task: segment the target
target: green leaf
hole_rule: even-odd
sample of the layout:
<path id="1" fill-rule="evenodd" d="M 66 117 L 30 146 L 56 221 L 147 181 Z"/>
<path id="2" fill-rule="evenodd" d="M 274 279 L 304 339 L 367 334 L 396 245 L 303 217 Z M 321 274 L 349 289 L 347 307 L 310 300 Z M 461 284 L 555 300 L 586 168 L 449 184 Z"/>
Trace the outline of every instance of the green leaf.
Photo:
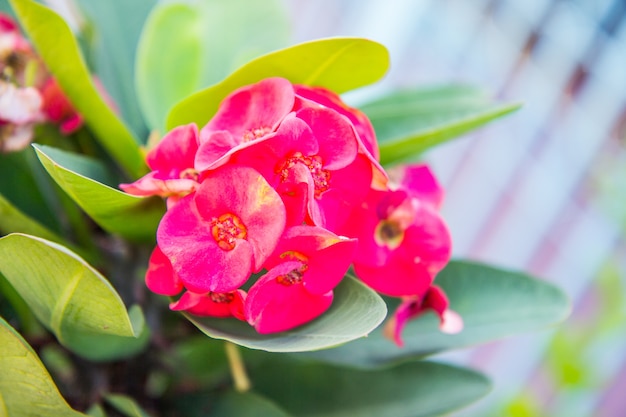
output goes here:
<path id="1" fill-rule="evenodd" d="M 184 0 L 163 2 L 153 9 L 145 25 L 138 48 L 135 77 L 137 92 L 143 112 L 151 128 L 163 131 L 166 115 L 173 105 L 190 94 L 221 80 L 239 66 L 251 59 L 288 44 L 288 21 L 282 2 L 275 0 L 233 0 L 226 2 L 219 0 L 190 1 Z"/>
<path id="2" fill-rule="evenodd" d="M 0 416 L 37 417 L 41 416 L 52 417 L 77 417 L 85 415 L 72 409 L 62 397 L 49 374 L 33 350 L 21 336 L 0 317 Z"/>
<path id="3" fill-rule="evenodd" d="M 173 405 L 177 413 L 186 417 L 287 417 L 291 416 L 270 400 L 255 393 L 251 392 L 240 393 L 232 391 L 223 392 L 208 392 L 188 394 L 177 397 Z"/>
<path id="4" fill-rule="evenodd" d="M 6 234 L 16 232 L 20 232 L 34 235 L 57 242 L 61 243 L 65 240 L 45 227 L 38 222 L 26 215 L 19 210 L 0 194 L 0 232 Z"/>
<path id="5" fill-rule="evenodd" d="M 26 216 L 36 221 L 51 231 L 57 233 L 61 232 L 58 216 L 59 203 L 56 199 L 54 184 L 37 159 L 33 149 L 28 148 L 21 151 L 5 154 L 0 154 L 0 193 L 9 203 Z"/>
<path id="6" fill-rule="evenodd" d="M 83 260 L 62 246 L 37 237 L 20 234 L 11 234 L 0 239 L 0 271 L 29 306 L 37 318 L 56 336 L 60 343 L 79 355 L 92 360 L 107 360 L 130 356 L 143 348 L 148 340 L 148 329 L 144 324 L 143 315 L 139 307 L 135 306 L 128 313 L 122 301 L 109 282 Z"/>
<path id="7" fill-rule="evenodd" d="M 375 129 L 380 147 L 381 163 L 388 164 L 409 159 L 429 148 L 466 133 L 495 119 L 519 109 L 519 104 L 497 104 L 482 91 L 472 87 L 459 85 L 451 85 L 396 92 L 360 107 L 370 119 Z"/>
<path id="8" fill-rule="evenodd" d="M 378 417 L 382 416 L 407 417 L 437 416 L 464 406 L 484 396 L 490 389 L 490 383 L 483 375 L 470 370 L 431 362 L 409 362 L 396 367 L 371 371 L 352 369 L 301 361 L 286 361 L 284 357 L 274 358 L 249 369 L 255 391 L 273 400 L 288 412 L 299 417 Z"/>
<path id="9" fill-rule="evenodd" d="M 120 110 L 122 116 L 140 138 L 147 136 L 147 129 L 140 111 L 135 93 L 134 77 L 135 67 L 135 56 L 140 34 L 147 16 L 158 0 L 109 0 L 105 1 L 77 0 L 78 5 L 88 21 L 81 29 L 84 36 L 87 53 L 96 73 Z"/>
<path id="10" fill-rule="evenodd" d="M 386 315 L 386 309 L 383 300 L 373 291 L 350 276 L 346 276 L 336 289 L 333 303 L 330 309 L 320 317 L 313 321 L 290 331 L 268 335 L 261 335 L 246 323 L 235 319 L 220 319 L 205 317 L 201 318 L 189 315 L 185 316 L 203 332 L 213 338 L 228 340 L 239 345 L 255 349 L 277 352 L 296 352 L 323 349 L 365 336 L 379 325 Z"/>
<path id="11" fill-rule="evenodd" d="M 38 156 L 44 167 L 61 188 L 91 217 L 104 229 L 111 233 L 118 234 L 128 239 L 138 241 L 154 241 L 157 226 L 164 212 L 164 205 L 161 199 L 138 197 L 130 195 L 97 181 L 96 179 L 111 183 L 112 179 L 102 164 L 97 161 L 81 155 L 68 153 L 51 147 L 34 145 Z"/>
<path id="12" fill-rule="evenodd" d="M 148 413 L 143 410 L 133 399 L 125 395 L 117 394 L 108 394 L 105 396 L 105 400 L 118 411 L 127 417 L 150 417 Z"/>
<path id="13" fill-rule="evenodd" d="M 180 125 L 194 122 L 202 127 L 216 112 L 220 103 L 226 96 L 239 87 L 257 82 L 268 77 L 283 77 L 294 83 L 326 87 L 338 93 L 342 93 L 378 81 L 387 71 L 389 64 L 389 56 L 385 47 L 379 43 L 359 38 L 333 38 L 303 43 L 262 56 L 241 67 L 220 83 L 194 94 L 175 105 L 168 116 L 167 121 L 168 130 Z"/>
<path id="14" fill-rule="evenodd" d="M 534 279 L 524 274 L 495 268 L 475 263 L 456 261 L 452 261 L 437 277 L 435 283 L 444 289 L 450 301 L 450 308 L 462 316 L 464 323 L 464 331 L 455 335 L 442 334 L 438 328 L 438 320 L 433 313 L 428 313 L 408 323 L 403 333 L 405 347 L 399 348 L 383 336 L 381 328 L 374 332 L 366 339 L 358 340 L 336 349 L 306 354 L 322 360 L 361 367 L 376 367 L 409 358 L 421 357 L 443 351 L 467 346 L 524 332 L 537 330 L 564 320 L 569 314 L 570 304 L 567 298 L 559 289 L 548 283 Z M 398 303 L 394 300 L 388 307 L 393 312 Z"/>
<path id="15" fill-rule="evenodd" d="M 97 404 L 93 404 L 86 412 L 88 416 L 95 417 L 107 417 L 107 416 L 104 410 L 101 405 Z"/>
<path id="16" fill-rule="evenodd" d="M 83 116 L 86 123 L 94 132 L 102 145 L 115 159 L 126 172 L 135 178 L 145 172 L 146 168 L 136 140 L 99 94 L 80 53 L 78 45 L 69 27 L 63 19 L 52 10 L 31 0 L 9 0 L 23 26 L 48 68 L 58 81 L 65 93 L 79 113 Z"/>

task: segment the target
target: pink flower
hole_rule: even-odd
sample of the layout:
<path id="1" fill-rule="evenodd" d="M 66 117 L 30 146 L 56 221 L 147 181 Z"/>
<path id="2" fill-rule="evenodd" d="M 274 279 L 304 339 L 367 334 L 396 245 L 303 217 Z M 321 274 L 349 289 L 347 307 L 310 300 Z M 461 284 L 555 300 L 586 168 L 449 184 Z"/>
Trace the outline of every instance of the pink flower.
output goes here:
<path id="1" fill-rule="evenodd" d="M 240 88 L 224 99 L 217 113 L 200 131 L 200 139 L 201 145 L 196 158 L 196 169 L 202 171 L 219 166 L 227 161 L 230 154 L 241 146 L 261 140 L 274 132 L 287 114 L 293 109 L 295 97 L 291 83 L 287 80 L 282 78 L 267 78 L 258 83 Z"/>
<path id="2" fill-rule="evenodd" d="M 66 135 L 73 133 L 83 125 L 83 118 L 74 108 L 62 90 L 56 79 L 49 77 L 41 89 L 43 100 L 43 104 L 42 109 L 47 119 L 55 124 L 59 124 L 61 132 Z"/>
<path id="3" fill-rule="evenodd" d="M 36 122 L 40 122 L 44 119 L 41 112 L 42 100 L 41 96 L 37 90 L 31 87 L 21 88 L 7 82 L 0 80 L 0 151 L 5 152 L 11 152 L 21 150 L 28 146 L 32 139 L 34 126 Z"/>
<path id="4" fill-rule="evenodd" d="M 355 208 L 345 226 L 339 233 L 349 236 L 358 237 L 359 247 L 354 263 L 356 274 L 366 283 L 378 292 L 393 296 L 422 296 L 427 292 L 435 276 L 448 262 L 451 252 L 451 240 L 447 227 L 429 199 L 424 201 L 419 199 L 419 181 L 405 181 L 400 184 L 413 184 L 413 188 L 383 191 L 372 190 L 363 203 Z M 424 174 L 431 172 L 423 170 Z"/>
<path id="5" fill-rule="evenodd" d="M 271 333 L 285 331 L 310 321 L 317 317 L 330 307 L 333 296 L 332 291 L 344 276 L 353 258 L 356 247 L 356 240 L 340 237 L 322 228 L 311 226 L 296 226 L 288 229 L 276 249 L 265 265 L 270 270 L 251 287 L 245 305 L 245 315 L 247 320 L 260 333 Z"/>
<path id="6" fill-rule="evenodd" d="M 183 284 L 177 274 L 175 274 L 170 261 L 163 253 L 157 245 L 151 255 L 145 279 L 146 286 L 153 292 L 161 295 L 172 296 L 179 294 L 184 288 Z"/>
<path id="7" fill-rule="evenodd" d="M 375 160 L 379 161 L 380 157 L 374 129 L 371 123 L 365 114 L 359 110 L 351 107 L 344 103 L 340 96 L 333 92 L 322 87 L 316 87 L 301 85 L 295 85 L 294 88 L 297 96 L 310 102 L 302 105 L 311 105 L 310 103 L 321 105 L 336 111 L 340 114 L 348 118 L 355 129 L 366 150 L 373 156 Z"/>
<path id="8" fill-rule="evenodd" d="M 358 153 L 358 141 L 353 129 L 346 119 L 334 111 L 324 108 L 305 108 L 287 117 L 273 136 L 251 146 L 241 149 L 233 155 L 233 163 L 254 167 L 272 184 L 282 196 L 287 208 L 289 225 L 301 224 L 304 220 L 333 231 L 345 220 L 351 206 L 365 197 L 370 187 L 372 176 L 372 166 L 366 156 Z"/>
<path id="9" fill-rule="evenodd" d="M 199 316 L 207 316 L 224 318 L 233 317 L 245 321 L 244 310 L 244 301 L 246 298 L 246 293 L 242 289 L 224 293 L 211 292 L 204 294 L 193 293 L 188 291 L 183 294 L 177 301 L 170 304 L 170 309 L 177 311 L 185 311 L 191 314 Z"/>
<path id="10" fill-rule="evenodd" d="M 195 155 L 198 148 L 198 131 L 195 124 L 188 124 L 174 129 L 164 136 L 157 146 L 147 154 L 146 162 L 153 171 L 131 184 L 120 184 L 120 188 L 130 194 L 141 196 L 158 195 L 164 197 L 181 197 L 195 190 L 198 186 L 198 174 L 193 168 Z"/>
<path id="11" fill-rule="evenodd" d="M 448 308 L 449 302 L 445 294 L 441 288 L 432 285 L 423 297 L 405 297 L 396 310 L 393 317 L 385 326 L 384 332 L 387 337 L 395 341 L 398 346 L 402 347 L 404 343 L 402 339 L 402 333 L 408 321 L 421 315 L 429 310 L 433 311 L 440 317 L 440 328 L 442 332 L 450 334 L 459 333 L 463 327 L 463 322 L 461 317 L 455 312 Z"/>
<path id="12" fill-rule="evenodd" d="M 225 166 L 210 173 L 193 194 L 188 195 L 168 210 L 159 225 L 157 232 L 158 245 L 170 261 L 175 272 L 189 291 L 200 294 L 209 292 L 226 293 L 237 289 L 247 280 L 251 273 L 259 271 L 267 258 L 275 248 L 285 226 L 285 208 L 279 196 L 256 170 L 246 167 Z"/>

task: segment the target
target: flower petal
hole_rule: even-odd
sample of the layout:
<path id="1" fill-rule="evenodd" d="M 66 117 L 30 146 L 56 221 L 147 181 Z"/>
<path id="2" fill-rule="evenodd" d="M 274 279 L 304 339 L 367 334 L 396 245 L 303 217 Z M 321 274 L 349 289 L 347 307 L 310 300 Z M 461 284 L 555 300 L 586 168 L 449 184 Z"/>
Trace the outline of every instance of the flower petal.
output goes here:
<path id="1" fill-rule="evenodd" d="M 179 277 L 174 272 L 170 261 L 163 253 L 157 245 L 150 256 L 148 267 L 145 278 L 146 286 L 153 292 L 162 295 L 173 296 L 179 294 L 183 289 L 183 285 Z"/>
<path id="2" fill-rule="evenodd" d="M 330 307 L 333 297 L 332 291 L 322 295 L 314 295 L 307 291 L 301 283 L 287 285 L 280 283 L 278 278 L 299 267 L 301 262 L 286 262 L 270 270 L 251 287 L 245 305 L 245 312 L 246 320 L 260 333 L 265 334 L 285 331 L 306 323 L 319 316 Z"/>

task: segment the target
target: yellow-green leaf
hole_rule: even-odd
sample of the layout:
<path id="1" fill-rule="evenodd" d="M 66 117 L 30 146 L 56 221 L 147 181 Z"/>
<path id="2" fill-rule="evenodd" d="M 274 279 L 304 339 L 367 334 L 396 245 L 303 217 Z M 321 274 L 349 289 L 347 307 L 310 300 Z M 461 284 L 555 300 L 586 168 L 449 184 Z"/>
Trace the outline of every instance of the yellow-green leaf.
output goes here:
<path id="1" fill-rule="evenodd" d="M 129 356 L 137 352 L 144 347 L 148 337 L 148 329 L 145 325 L 141 309 L 136 306 L 127 311 L 121 299 L 113 287 L 101 274 L 72 252 L 57 244 L 37 237 L 21 234 L 11 234 L 0 239 L 0 271 L 28 305 L 38 319 L 56 336 L 60 343 L 81 356 L 95 360 L 106 360 Z"/>

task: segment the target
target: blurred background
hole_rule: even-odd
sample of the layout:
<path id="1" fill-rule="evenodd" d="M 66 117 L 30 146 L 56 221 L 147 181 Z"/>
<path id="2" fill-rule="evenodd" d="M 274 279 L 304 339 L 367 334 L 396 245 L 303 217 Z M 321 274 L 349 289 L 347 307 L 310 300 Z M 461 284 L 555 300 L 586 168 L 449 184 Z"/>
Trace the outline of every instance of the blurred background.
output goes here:
<path id="1" fill-rule="evenodd" d="M 436 148 L 425 155 L 448 192 L 443 212 L 453 235 L 456 257 L 478 260 L 515 270 L 523 270 L 561 286 L 571 298 L 574 310 L 570 319 L 560 327 L 441 356 L 440 360 L 453 361 L 480 369 L 494 380 L 494 391 L 480 402 L 454 415 L 469 417 L 589 417 L 623 417 L 626 404 L 626 245 L 625 241 L 626 203 L 626 0 L 284 0 L 292 25 L 292 43 L 330 36 L 362 36 L 385 44 L 391 53 L 392 68 L 385 80 L 375 86 L 345 96 L 355 106 L 390 90 L 406 87 L 458 83 L 480 86 L 502 102 L 524 102 L 523 109 L 466 137 Z M 65 0 L 47 0 L 62 11 L 67 5 Z"/>
<path id="2" fill-rule="evenodd" d="M 409 86 L 458 82 L 481 86 L 501 101 L 524 103 L 523 109 L 467 137 L 439 147 L 425 155 L 448 191 L 443 213 L 452 231 L 456 257 L 469 258 L 527 272 L 557 284 L 569 294 L 574 308 L 572 317 L 558 328 L 440 357 L 479 368 L 494 380 L 494 392 L 475 405 L 454 415 L 464 416 L 623 417 L 626 404 L 626 251 L 624 228 L 626 204 L 626 0 L 358 0 L 288 0 L 296 41 L 339 35 L 363 36 L 384 43 L 391 52 L 392 68 L 385 80 L 373 88 L 346 96 L 354 104 L 376 96 L 377 92 Z"/>

